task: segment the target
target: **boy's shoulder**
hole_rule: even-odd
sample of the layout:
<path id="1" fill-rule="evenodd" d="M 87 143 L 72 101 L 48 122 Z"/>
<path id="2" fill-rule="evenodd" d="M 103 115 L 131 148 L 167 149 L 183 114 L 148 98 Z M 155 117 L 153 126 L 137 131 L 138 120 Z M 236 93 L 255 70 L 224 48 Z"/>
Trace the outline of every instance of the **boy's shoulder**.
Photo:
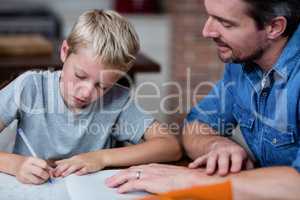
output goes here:
<path id="1" fill-rule="evenodd" d="M 130 88 L 117 84 L 115 84 L 104 96 L 104 103 L 103 105 L 108 108 L 120 108 L 124 109 L 128 103 L 130 103 L 131 100 L 134 96 L 134 91 Z"/>
<path id="2" fill-rule="evenodd" d="M 59 79 L 59 71 L 53 71 L 55 72 L 47 71 L 28 71 L 17 77 L 12 86 L 13 86 L 14 93 L 22 95 L 24 98 L 24 95 L 31 99 L 33 97 L 29 97 L 33 95 L 37 97 L 38 95 L 42 95 L 47 92 L 50 88 L 54 88 L 56 83 Z"/>
<path id="3" fill-rule="evenodd" d="M 43 70 L 39 71 L 35 70 L 29 70 L 31 71 L 27 71 L 20 75 L 19 75 L 17 79 L 22 79 L 28 81 L 38 79 L 46 79 L 51 78 L 58 77 L 60 73 L 60 71 L 52 71 L 46 70 L 48 71 Z"/>
<path id="4" fill-rule="evenodd" d="M 16 80 L 15 79 L 16 83 L 14 84 L 25 87 L 38 86 L 44 86 L 42 85 L 47 84 L 51 83 L 51 80 L 57 80 L 58 76 L 59 78 L 60 71 L 53 71 L 55 72 L 47 71 L 28 71 L 18 76 Z"/>

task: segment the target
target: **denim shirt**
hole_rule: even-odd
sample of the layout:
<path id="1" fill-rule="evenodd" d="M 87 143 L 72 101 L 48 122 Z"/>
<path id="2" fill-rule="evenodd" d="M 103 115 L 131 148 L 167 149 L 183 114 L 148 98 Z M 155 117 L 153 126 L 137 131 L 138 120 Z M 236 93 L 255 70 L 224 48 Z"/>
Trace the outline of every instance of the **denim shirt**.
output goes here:
<path id="1" fill-rule="evenodd" d="M 187 117 L 188 124 L 196 120 L 209 125 L 224 136 L 231 134 L 232 129 L 239 125 L 242 133 L 247 143 L 257 160 L 260 166 L 292 166 L 300 172 L 300 153 L 299 148 L 300 120 L 300 26 L 289 40 L 282 52 L 276 63 L 268 73 L 263 73 L 259 66 L 255 64 L 247 63 L 236 64 L 232 63 L 226 64 L 223 79 L 216 84 L 210 93 L 191 110 Z"/>

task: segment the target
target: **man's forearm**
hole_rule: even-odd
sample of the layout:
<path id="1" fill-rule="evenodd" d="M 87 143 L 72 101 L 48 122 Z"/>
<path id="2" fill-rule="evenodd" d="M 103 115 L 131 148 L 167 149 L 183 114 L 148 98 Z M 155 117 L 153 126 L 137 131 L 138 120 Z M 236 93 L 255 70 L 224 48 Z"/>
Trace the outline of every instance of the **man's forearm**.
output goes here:
<path id="1" fill-rule="evenodd" d="M 244 171 L 238 174 L 230 175 L 232 181 L 233 189 L 233 195 L 235 200 L 251 200 L 255 199 L 260 200 L 283 200 L 281 199 L 290 200 L 294 200 L 299 199 L 300 193 L 299 187 L 300 183 L 300 175 L 297 171 L 292 168 L 286 167 L 271 167 L 269 168 L 262 168 L 254 170 Z"/>
<path id="2" fill-rule="evenodd" d="M 219 136 L 218 137 L 218 133 L 207 125 L 197 122 L 192 122 L 194 123 L 187 124 L 184 128 L 182 136 L 182 139 L 184 147 L 187 153 L 190 158 L 195 159 L 198 157 L 208 153 L 218 142 L 221 142 L 229 139 Z"/>

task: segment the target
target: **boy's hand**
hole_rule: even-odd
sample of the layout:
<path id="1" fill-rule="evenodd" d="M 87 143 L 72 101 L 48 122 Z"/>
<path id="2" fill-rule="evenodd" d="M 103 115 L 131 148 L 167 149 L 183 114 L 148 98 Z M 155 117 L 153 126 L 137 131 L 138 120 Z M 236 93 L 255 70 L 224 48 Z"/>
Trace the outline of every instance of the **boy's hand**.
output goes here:
<path id="1" fill-rule="evenodd" d="M 91 152 L 89 153 L 85 153 L 74 156 L 70 158 L 57 161 L 55 163 L 57 166 L 54 171 L 53 175 L 56 177 L 64 177 L 69 175 L 73 173 L 76 173 L 76 175 L 83 175 L 89 173 L 98 171 L 106 167 L 104 160 L 101 155 L 95 153 L 97 152 Z"/>
<path id="2" fill-rule="evenodd" d="M 27 184 L 41 184 L 48 180 L 50 178 L 50 174 L 52 169 L 48 166 L 46 161 L 38 158 L 32 157 L 22 157 L 16 168 L 16 178 L 21 182 Z"/>

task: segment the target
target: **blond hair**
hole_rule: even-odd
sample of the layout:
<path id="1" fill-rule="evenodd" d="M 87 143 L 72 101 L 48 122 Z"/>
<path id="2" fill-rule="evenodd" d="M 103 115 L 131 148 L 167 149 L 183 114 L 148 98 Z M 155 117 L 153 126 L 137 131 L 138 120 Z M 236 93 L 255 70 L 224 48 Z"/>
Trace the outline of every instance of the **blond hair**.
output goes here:
<path id="1" fill-rule="evenodd" d="M 106 10 L 95 10 L 97 9 L 87 11 L 80 15 L 77 21 L 74 25 L 70 34 L 67 39 L 69 47 L 68 55 L 75 53 L 81 48 L 91 48 L 96 57 L 99 57 L 104 65 L 126 71 L 130 69 L 135 60 L 135 57 L 140 48 L 138 36 L 133 26 L 123 17 L 114 11 Z"/>

